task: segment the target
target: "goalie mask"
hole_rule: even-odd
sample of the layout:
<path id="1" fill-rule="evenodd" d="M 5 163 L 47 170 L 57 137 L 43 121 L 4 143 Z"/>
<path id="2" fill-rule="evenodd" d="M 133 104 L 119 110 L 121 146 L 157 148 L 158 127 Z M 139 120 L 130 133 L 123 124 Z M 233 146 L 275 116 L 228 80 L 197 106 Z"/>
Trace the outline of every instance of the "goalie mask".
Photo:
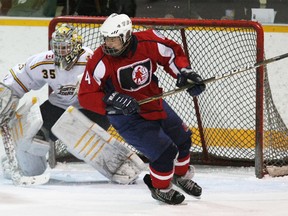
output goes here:
<path id="1" fill-rule="evenodd" d="M 104 41 L 102 45 L 102 49 L 105 54 L 113 56 L 119 56 L 125 51 L 128 46 L 129 45 L 132 34 L 132 24 L 131 20 L 127 15 L 123 14 L 119 14 L 113 13 L 106 19 L 100 29 L 100 31 L 102 35 Z"/>
<path id="2" fill-rule="evenodd" d="M 55 64 L 59 66 L 60 66 L 61 69 L 70 70 L 75 63 L 76 63 L 79 58 L 82 51 L 82 38 L 79 34 L 78 36 L 76 29 L 72 26 L 67 24 L 62 24 L 60 27 L 56 28 L 55 32 L 52 34 L 52 38 L 50 44 L 50 46 L 52 50 L 55 55 Z"/>

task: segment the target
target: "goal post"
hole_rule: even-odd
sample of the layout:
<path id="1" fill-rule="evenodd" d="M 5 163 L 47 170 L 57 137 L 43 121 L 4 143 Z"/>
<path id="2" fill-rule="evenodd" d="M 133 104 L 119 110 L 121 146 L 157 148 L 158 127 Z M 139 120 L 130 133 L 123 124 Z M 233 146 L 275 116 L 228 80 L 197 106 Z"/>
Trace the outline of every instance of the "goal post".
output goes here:
<path id="1" fill-rule="evenodd" d="M 208 84 L 205 92 L 196 98 L 192 98 L 184 91 L 165 98 L 192 131 L 191 163 L 196 164 L 239 166 L 255 166 L 255 175 L 261 179 L 265 174 L 277 175 L 269 172 L 286 166 L 288 162 L 288 137 L 287 129 L 274 105 L 270 90 L 266 66 L 261 66 Z M 157 29 L 165 36 L 182 45 L 190 61 L 192 69 L 206 79 L 225 72 L 235 70 L 264 60 L 264 34 L 262 26 L 258 22 L 239 20 L 202 20 L 180 19 L 150 18 L 132 18 L 133 31 L 139 31 L 151 28 Z M 49 24 L 48 37 L 49 42 L 56 26 L 66 22 L 74 25 L 83 38 L 84 44 L 93 50 L 101 45 L 101 37 L 99 28 L 104 21 L 105 17 L 66 16 L 53 18 Z M 176 81 L 160 69 L 154 74 L 159 77 L 160 86 L 166 91 L 174 89 Z M 113 128 L 109 131 L 118 138 L 122 139 Z"/>

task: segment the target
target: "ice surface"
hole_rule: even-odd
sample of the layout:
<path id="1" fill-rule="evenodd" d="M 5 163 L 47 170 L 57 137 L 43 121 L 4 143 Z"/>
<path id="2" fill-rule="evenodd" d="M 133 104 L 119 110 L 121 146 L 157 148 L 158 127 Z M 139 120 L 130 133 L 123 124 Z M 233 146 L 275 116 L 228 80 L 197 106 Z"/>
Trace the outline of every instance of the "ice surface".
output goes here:
<path id="1" fill-rule="evenodd" d="M 186 195 L 186 199 L 183 204 L 175 206 L 164 204 L 152 199 L 148 190 L 142 179 L 146 171 L 144 171 L 134 185 L 119 185 L 108 182 L 106 178 L 89 166 L 83 163 L 58 164 L 55 169 L 49 169 L 46 171 L 51 173 L 51 179 L 48 184 L 39 186 L 23 187 L 17 187 L 13 185 L 11 181 L 4 179 L 2 175 L 2 169 L 0 175 L 0 212 L 2 216 L 20 216 L 24 215 L 35 216 L 91 216 L 121 215 L 177 216 L 183 215 L 200 216 L 251 216 L 282 216 L 287 215 L 288 191 L 288 177 L 279 177 L 275 178 L 269 177 L 258 179 L 255 176 L 253 167 L 230 167 L 196 166 L 196 173 L 194 180 L 202 186 L 203 192 L 201 199 L 196 199 L 190 196 Z"/>

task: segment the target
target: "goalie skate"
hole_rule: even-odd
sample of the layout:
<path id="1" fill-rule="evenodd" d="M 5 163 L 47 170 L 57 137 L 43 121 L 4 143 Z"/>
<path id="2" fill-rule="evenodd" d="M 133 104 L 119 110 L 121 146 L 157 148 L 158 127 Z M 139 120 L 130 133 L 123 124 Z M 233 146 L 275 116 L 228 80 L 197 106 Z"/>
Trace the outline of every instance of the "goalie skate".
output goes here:
<path id="1" fill-rule="evenodd" d="M 185 199 L 185 196 L 179 192 L 171 188 L 165 189 L 159 189 L 155 188 L 152 186 L 152 182 L 149 174 L 146 174 L 144 177 L 144 182 L 148 187 L 151 192 L 152 197 L 156 200 L 169 204 L 174 205 L 182 203 Z"/>

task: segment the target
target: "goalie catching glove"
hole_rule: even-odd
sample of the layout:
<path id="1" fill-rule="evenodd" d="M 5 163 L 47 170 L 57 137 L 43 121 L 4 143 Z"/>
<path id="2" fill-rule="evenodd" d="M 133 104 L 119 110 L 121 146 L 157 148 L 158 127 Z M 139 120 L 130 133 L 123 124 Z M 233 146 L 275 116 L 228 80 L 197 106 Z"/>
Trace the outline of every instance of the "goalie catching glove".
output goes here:
<path id="1" fill-rule="evenodd" d="M 108 114 L 118 114 L 131 115 L 135 113 L 139 112 L 140 108 L 138 102 L 132 97 L 128 95 L 119 93 L 118 92 L 114 92 L 110 94 L 107 94 L 103 99 L 103 100 L 106 104 L 107 105 L 106 110 Z"/>
<path id="2" fill-rule="evenodd" d="M 194 97 L 200 95 L 204 90 L 205 92 L 206 86 L 204 82 L 203 84 L 203 80 L 201 76 L 195 72 L 193 72 L 191 68 L 182 68 L 180 73 L 177 76 L 177 81 L 176 86 L 178 87 L 182 87 L 189 84 L 194 84 L 192 83 L 196 84 L 186 90 L 190 95 Z"/>

